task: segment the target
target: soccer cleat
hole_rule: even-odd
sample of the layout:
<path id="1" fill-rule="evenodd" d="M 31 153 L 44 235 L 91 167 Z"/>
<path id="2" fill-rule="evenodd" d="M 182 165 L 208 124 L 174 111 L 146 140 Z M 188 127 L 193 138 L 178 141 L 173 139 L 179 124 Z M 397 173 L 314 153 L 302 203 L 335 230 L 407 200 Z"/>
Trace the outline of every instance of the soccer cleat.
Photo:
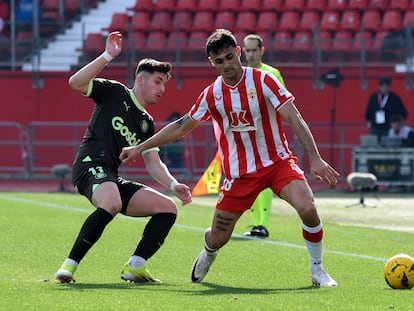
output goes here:
<path id="1" fill-rule="evenodd" d="M 331 278 L 327 272 L 323 269 L 321 265 L 317 265 L 314 267 L 312 267 L 311 272 L 311 278 L 313 285 L 317 286 L 328 287 L 333 287 L 337 286 L 337 284 L 335 280 Z"/>
<path id="2" fill-rule="evenodd" d="M 210 267 L 214 261 L 218 253 L 218 251 L 212 252 L 207 252 L 204 248 L 197 258 L 193 265 L 191 272 L 191 281 L 194 282 L 201 282 L 209 270 Z"/>
<path id="3" fill-rule="evenodd" d="M 268 231 L 265 227 L 260 225 L 261 226 L 253 226 L 253 228 L 249 231 L 244 233 L 245 236 L 258 237 L 267 237 L 269 236 L 269 232 Z"/>
<path id="4" fill-rule="evenodd" d="M 143 267 L 138 268 L 134 269 L 128 263 L 124 265 L 124 266 L 121 273 L 121 279 L 122 279 L 129 282 L 140 283 L 160 283 L 162 282 L 158 279 L 154 278 L 151 274 L 146 268 L 145 266 Z"/>
<path id="5" fill-rule="evenodd" d="M 73 277 L 74 272 L 76 271 L 76 267 L 70 264 L 66 263 L 67 264 L 62 264 L 62 265 L 59 270 L 55 273 L 54 278 L 55 282 L 62 283 L 70 283 L 71 281 L 76 282 Z"/>

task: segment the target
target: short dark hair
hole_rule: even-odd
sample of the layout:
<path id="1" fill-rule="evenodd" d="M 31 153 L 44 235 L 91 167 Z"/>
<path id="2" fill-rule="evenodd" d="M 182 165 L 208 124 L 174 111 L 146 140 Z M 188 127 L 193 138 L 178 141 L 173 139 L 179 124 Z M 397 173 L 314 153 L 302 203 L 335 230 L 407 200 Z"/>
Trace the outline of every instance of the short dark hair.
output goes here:
<path id="1" fill-rule="evenodd" d="M 216 29 L 216 31 L 211 34 L 207 39 L 206 44 L 206 50 L 208 57 L 212 54 L 218 54 L 219 51 L 224 48 L 231 47 L 236 47 L 237 45 L 237 41 L 232 32 L 226 29 Z"/>
<path id="2" fill-rule="evenodd" d="M 388 77 L 382 77 L 379 79 L 379 83 L 380 87 L 382 85 L 386 85 L 390 86 L 391 84 L 391 79 Z"/>
<path id="3" fill-rule="evenodd" d="M 260 48 L 264 47 L 263 46 L 263 38 L 260 36 L 256 34 L 248 34 L 248 35 L 244 37 L 243 41 L 244 45 L 246 41 L 249 40 L 257 40 L 258 42 L 259 49 Z"/>
<path id="4" fill-rule="evenodd" d="M 170 62 L 164 62 L 160 61 L 150 58 L 145 58 L 141 60 L 140 60 L 138 64 L 135 72 L 136 76 L 141 72 L 143 71 L 151 73 L 158 72 L 164 73 L 168 76 L 168 80 L 171 76 L 170 71 L 171 73 L 172 66 Z"/>

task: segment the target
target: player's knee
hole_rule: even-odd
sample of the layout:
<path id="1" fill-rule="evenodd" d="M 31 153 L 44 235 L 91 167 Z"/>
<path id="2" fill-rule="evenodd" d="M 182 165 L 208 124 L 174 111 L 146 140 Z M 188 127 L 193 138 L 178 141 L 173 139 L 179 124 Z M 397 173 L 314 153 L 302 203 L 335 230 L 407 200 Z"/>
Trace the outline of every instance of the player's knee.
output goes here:
<path id="1" fill-rule="evenodd" d="M 155 211 L 157 213 L 170 213 L 177 214 L 177 209 L 176 204 L 172 199 L 168 198 L 161 200 L 156 204 Z"/>
<path id="2" fill-rule="evenodd" d="M 100 204 L 100 207 L 104 209 L 112 215 L 115 215 L 122 211 L 122 204 L 121 200 L 115 199 L 116 198 L 112 198 Z"/>

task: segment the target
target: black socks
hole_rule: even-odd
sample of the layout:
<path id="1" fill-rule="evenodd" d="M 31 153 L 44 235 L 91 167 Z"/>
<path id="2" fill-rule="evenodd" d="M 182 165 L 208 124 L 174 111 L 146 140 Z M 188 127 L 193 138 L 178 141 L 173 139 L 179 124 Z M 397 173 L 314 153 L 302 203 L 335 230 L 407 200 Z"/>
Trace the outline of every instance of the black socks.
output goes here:
<path id="1" fill-rule="evenodd" d="M 114 217 L 102 208 L 97 208 L 85 221 L 74 244 L 70 253 L 69 258 L 73 259 L 79 263 L 94 244 L 98 240 L 102 234 L 106 226 Z"/>
<path id="2" fill-rule="evenodd" d="M 134 255 L 140 256 L 146 260 L 156 253 L 163 243 L 168 234 L 176 219 L 176 214 L 172 213 L 160 213 L 152 216 L 145 228 L 141 239 L 134 253 Z"/>

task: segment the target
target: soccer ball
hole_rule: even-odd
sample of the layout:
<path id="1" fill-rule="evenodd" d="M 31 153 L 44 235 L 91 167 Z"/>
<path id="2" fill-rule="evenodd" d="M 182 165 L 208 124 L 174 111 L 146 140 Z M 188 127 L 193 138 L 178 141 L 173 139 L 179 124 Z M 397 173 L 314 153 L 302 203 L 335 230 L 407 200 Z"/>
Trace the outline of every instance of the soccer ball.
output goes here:
<path id="1" fill-rule="evenodd" d="M 384 267 L 384 274 L 386 283 L 393 289 L 411 289 L 414 285 L 414 258 L 408 255 L 404 254 L 398 254 L 388 259 Z"/>

